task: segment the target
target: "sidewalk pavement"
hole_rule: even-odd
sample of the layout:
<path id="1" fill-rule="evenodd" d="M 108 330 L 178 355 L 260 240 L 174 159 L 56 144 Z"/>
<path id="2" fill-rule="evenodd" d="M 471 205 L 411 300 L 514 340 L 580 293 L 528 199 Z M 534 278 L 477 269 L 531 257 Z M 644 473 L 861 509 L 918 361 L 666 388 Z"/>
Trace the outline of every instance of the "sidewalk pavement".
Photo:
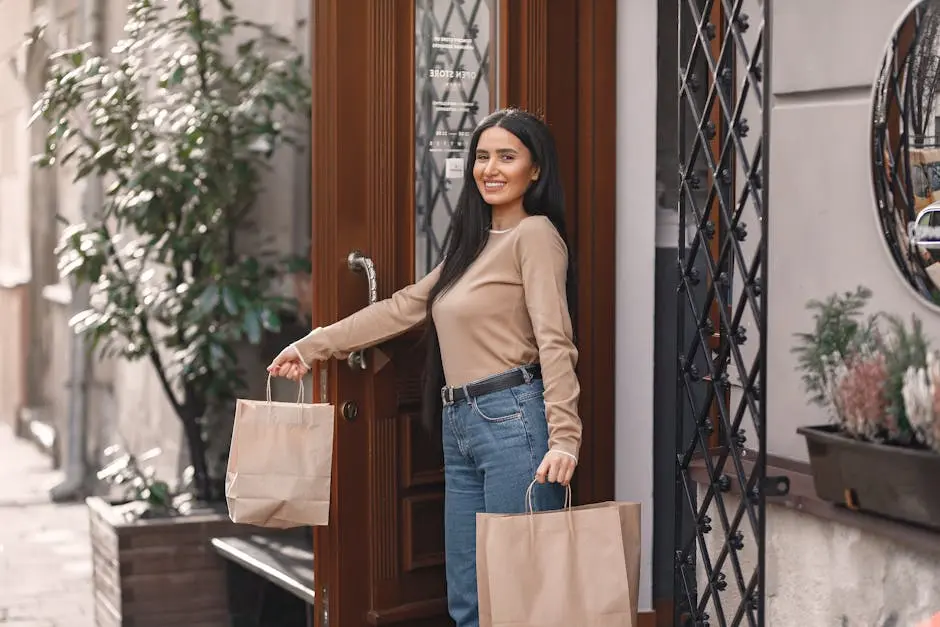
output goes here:
<path id="1" fill-rule="evenodd" d="M 87 514 L 84 503 L 52 504 L 48 496 L 48 489 L 62 479 L 61 473 L 51 470 L 51 461 L 29 443 L 16 438 L 6 424 L 0 424 L 0 626 L 19 627 L 93 627 L 92 567 Z"/>

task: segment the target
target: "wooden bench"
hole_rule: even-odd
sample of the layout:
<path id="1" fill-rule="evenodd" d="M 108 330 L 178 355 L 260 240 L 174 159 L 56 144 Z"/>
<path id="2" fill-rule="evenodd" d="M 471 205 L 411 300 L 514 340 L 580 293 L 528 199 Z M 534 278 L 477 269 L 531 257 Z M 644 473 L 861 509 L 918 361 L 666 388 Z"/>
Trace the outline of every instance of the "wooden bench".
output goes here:
<path id="1" fill-rule="evenodd" d="M 309 529 L 301 528 L 280 531 L 260 530 L 257 534 L 241 537 L 218 537 L 211 540 L 212 547 L 227 563 L 227 579 L 229 607 L 233 627 L 313 627 L 314 583 L 312 537 Z"/>

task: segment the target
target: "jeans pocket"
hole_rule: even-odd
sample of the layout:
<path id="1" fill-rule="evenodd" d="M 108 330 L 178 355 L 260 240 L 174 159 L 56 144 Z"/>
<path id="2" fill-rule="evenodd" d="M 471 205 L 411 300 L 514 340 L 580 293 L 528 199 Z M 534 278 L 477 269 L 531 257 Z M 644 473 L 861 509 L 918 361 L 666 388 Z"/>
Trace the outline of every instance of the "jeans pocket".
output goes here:
<path id="1" fill-rule="evenodd" d="M 521 405 L 533 399 L 543 399 L 544 395 L 544 385 L 542 379 L 535 379 L 529 383 L 520 385 L 512 388 L 512 392 L 519 404 Z"/>
<path id="2" fill-rule="evenodd" d="M 522 419 L 522 409 L 515 396 L 507 391 L 494 393 L 472 399 L 471 405 L 475 413 L 484 420 L 493 423 Z"/>

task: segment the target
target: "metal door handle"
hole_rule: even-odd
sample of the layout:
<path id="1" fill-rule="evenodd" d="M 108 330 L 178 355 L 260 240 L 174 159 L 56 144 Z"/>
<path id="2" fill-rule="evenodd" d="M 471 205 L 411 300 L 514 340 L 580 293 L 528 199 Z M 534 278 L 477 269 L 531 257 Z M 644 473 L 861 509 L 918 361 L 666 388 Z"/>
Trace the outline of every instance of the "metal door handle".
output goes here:
<path id="1" fill-rule="evenodd" d="M 350 252 L 347 258 L 347 264 L 350 270 L 359 273 L 364 273 L 366 277 L 368 290 L 368 300 L 370 305 L 376 302 L 378 298 L 377 277 L 374 262 L 367 256 L 360 251 L 356 250 Z M 365 370 L 367 366 L 363 349 L 352 353 L 347 357 L 347 362 L 350 368 Z"/>

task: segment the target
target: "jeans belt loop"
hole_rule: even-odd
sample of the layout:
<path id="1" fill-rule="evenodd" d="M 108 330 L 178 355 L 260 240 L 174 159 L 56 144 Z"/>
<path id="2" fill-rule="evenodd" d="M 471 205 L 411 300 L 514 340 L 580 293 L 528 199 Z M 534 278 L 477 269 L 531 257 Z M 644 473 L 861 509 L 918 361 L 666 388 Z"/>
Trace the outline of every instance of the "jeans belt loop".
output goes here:
<path id="1" fill-rule="evenodd" d="M 523 376 L 525 384 L 529 384 L 533 381 L 533 376 L 529 370 L 527 366 L 521 366 L 520 370 Z"/>
<path id="2" fill-rule="evenodd" d="M 468 402 L 466 403 L 471 403 L 472 401 L 470 393 L 468 387 L 469 386 L 465 384 L 465 385 L 461 387 L 464 393 L 464 399 Z"/>

